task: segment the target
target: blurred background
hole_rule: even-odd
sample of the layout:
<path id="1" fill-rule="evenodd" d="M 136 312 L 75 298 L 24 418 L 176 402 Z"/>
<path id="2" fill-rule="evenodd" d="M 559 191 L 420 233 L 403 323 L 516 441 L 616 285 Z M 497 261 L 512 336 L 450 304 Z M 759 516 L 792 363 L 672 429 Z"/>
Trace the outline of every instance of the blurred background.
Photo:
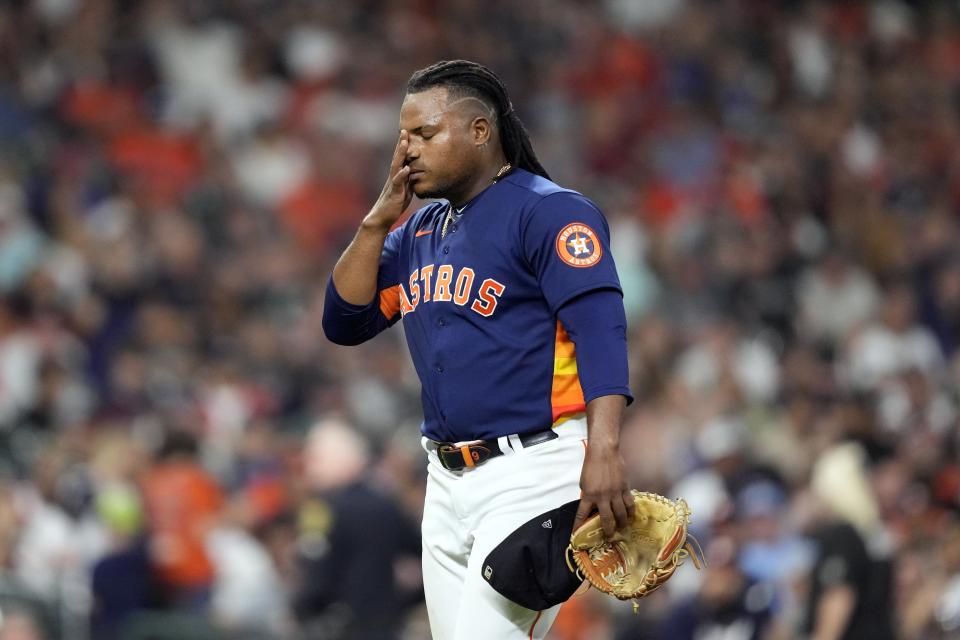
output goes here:
<path id="1" fill-rule="evenodd" d="M 336 348 L 321 337 L 319 319 L 328 272 L 381 187 L 395 139 L 403 86 L 412 71 L 445 57 L 479 60 L 503 77 L 542 162 L 558 182 L 593 197 L 608 215 L 628 313 L 632 386 L 638 398 L 628 411 L 622 438 L 633 487 L 687 498 L 709 567 L 700 572 L 687 565 L 633 615 L 629 605 L 587 592 L 569 602 L 551 634 L 557 640 L 864 638 L 960 638 L 960 461 L 957 453 L 960 338 L 960 2 L 881 1 L 508 0 L 204 0 L 3 0 L 0 4 L 0 640 L 428 638 L 417 560 L 425 462 L 418 443 L 419 389 L 399 327 L 356 349 Z"/>

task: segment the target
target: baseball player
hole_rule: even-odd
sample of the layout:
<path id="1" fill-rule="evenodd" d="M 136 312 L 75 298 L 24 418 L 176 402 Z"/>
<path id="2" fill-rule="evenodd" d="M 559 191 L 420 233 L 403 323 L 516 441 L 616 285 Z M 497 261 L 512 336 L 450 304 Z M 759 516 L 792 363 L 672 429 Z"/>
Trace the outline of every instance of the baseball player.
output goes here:
<path id="1" fill-rule="evenodd" d="M 529 519 L 580 497 L 575 526 L 598 510 L 607 536 L 628 523 L 634 506 L 625 479 L 618 439 L 622 410 L 630 400 L 622 293 L 610 251 L 608 225 L 596 205 L 582 195 L 554 184 L 538 161 L 501 81 L 484 66 L 466 61 L 444 61 L 416 72 L 409 80 L 400 113 L 400 132 L 383 191 L 336 265 L 327 289 L 323 327 L 330 341 L 345 345 L 360 344 L 403 318 L 407 342 L 422 385 L 423 443 L 428 459 L 428 481 L 422 526 L 424 587 L 432 635 L 439 640 L 543 638 L 559 611 L 559 604 L 541 612 L 526 609 L 495 592 L 484 578 L 483 560 L 496 545 Z M 415 195 L 432 201 L 390 232 Z"/>

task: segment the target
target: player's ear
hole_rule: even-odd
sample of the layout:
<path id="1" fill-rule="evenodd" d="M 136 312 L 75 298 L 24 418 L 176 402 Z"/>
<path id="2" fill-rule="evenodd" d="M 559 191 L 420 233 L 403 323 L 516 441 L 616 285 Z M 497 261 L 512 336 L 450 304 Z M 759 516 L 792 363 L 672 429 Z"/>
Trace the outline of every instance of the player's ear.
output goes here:
<path id="1" fill-rule="evenodd" d="M 475 146 L 484 146 L 489 142 L 492 136 L 492 128 L 489 120 L 482 116 L 478 116 L 471 122 L 471 133 Z"/>

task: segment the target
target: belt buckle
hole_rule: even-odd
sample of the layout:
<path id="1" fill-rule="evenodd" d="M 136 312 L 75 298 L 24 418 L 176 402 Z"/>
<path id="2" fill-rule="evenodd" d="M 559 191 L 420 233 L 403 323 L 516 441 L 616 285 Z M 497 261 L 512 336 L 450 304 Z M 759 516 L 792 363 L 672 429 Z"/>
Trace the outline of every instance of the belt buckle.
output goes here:
<path id="1" fill-rule="evenodd" d="M 480 452 L 471 448 L 478 445 L 484 445 L 486 441 L 480 440 L 454 443 L 438 443 L 438 457 L 442 466 L 446 469 L 452 471 L 458 471 L 467 468 L 473 468 L 482 462 Z M 453 466 L 448 465 L 445 454 L 454 454 L 459 453 L 463 462 L 463 465 Z"/>

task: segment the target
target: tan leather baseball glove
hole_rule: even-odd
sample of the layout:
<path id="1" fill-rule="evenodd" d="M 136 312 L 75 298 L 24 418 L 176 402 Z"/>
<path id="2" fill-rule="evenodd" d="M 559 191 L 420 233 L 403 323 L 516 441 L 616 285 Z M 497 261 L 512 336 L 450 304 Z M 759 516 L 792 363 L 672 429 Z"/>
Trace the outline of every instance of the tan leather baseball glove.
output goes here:
<path id="1" fill-rule="evenodd" d="M 610 540 L 605 539 L 598 515 L 594 515 L 572 532 L 567 554 L 569 568 L 600 591 L 610 594 L 622 600 L 638 599 L 650 594 L 668 580 L 687 555 L 691 556 L 696 567 L 700 569 L 700 562 L 688 540 L 687 528 L 691 511 L 683 499 L 673 501 L 653 493 L 632 491 L 635 506 L 634 517 L 629 525 L 616 531 Z"/>

